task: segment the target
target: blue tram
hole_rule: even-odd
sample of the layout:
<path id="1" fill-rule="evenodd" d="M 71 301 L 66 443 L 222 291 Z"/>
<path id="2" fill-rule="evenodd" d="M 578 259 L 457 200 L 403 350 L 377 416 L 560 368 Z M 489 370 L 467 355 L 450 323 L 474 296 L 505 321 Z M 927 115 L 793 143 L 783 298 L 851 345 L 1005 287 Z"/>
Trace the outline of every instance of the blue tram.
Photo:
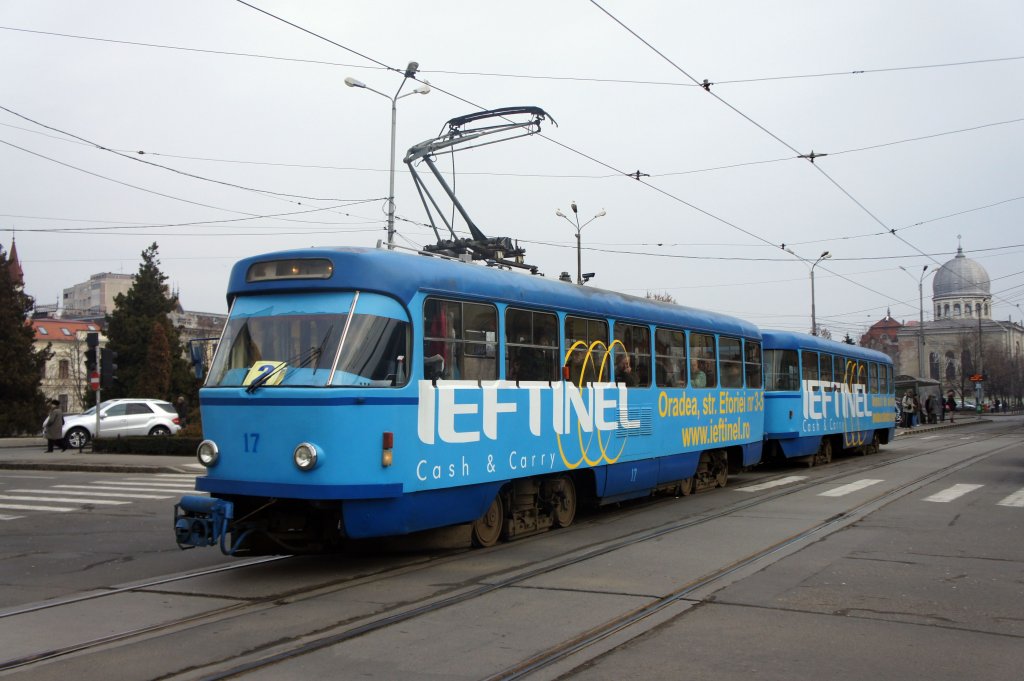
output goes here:
<path id="1" fill-rule="evenodd" d="M 663 491 L 682 493 L 726 484 L 728 472 L 760 462 L 764 424 L 761 332 L 752 324 L 728 316 L 453 260 L 374 249 L 338 248 L 285 251 L 241 260 L 231 272 L 228 294 L 230 315 L 199 397 L 205 437 L 197 455 L 207 470 L 195 486 L 211 496 L 185 496 L 175 507 L 175 534 L 181 547 L 219 545 L 226 554 L 330 551 L 346 538 L 394 535 L 468 522 L 478 546 L 571 523 L 580 501 L 613 502 Z"/>
<path id="2" fill-rule="evenodd" d="M 881 445 L 893 441 L 895 430 L 892 416 L 895 402 L 892 359 L 883 353 L 802 333 L 764 330 L 765 404 L 765 458 L 782 458 L 799 460 L 809 466 L 828 463 L 835 451 L 859 450 L 863 453 L 876 453 Z"/>

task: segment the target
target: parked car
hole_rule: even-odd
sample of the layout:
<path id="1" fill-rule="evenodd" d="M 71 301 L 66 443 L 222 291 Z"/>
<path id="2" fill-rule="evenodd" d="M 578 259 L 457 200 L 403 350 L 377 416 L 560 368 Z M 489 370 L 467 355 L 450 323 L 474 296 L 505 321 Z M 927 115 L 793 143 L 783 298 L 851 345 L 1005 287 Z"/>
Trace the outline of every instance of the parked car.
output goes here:
<path id="1" fill-rule="evenodd" d="M 170 402 L 152 399 L 115 399 L 102 402 L 100 406 L 100 435 L 105 438 L 123 436 L 145 435 L 164 436 L 177 433 L 181 427 L 176 410 Z M 69 447 L 79 448 L 89 442 L 95 434 L 96 422 L 96 406 L 82 413 L 65 417 L 63 433 Z"/>

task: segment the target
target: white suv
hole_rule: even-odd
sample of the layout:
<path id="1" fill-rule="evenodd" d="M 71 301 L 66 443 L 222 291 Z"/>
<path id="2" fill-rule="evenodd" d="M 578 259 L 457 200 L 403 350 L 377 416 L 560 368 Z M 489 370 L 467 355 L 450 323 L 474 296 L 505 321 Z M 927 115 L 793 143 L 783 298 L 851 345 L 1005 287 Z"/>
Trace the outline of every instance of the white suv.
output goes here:
<path id="1" fill-rule="evenodd" d="M 105 438 L 140 435 L 169 435 L 177 433 L 181 428 L 178 416 L 174 406 L 170 402 L 152 399 L 115 399 L 102 402 L 100 406 L 100 436 Z M 96 406 L 82 413 L 64 418 L 63 434 L 70 448 L 80 448 L 94 437 L 96 425 Z"/>

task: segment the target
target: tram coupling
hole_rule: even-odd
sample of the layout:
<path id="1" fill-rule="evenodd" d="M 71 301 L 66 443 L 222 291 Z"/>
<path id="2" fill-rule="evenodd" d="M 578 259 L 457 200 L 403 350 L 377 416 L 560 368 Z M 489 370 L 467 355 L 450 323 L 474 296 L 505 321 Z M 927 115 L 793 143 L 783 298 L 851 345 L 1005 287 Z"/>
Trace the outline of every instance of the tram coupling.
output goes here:
<path id="1" fill-rule="evenodd" d="M 200 496 L 188 495 L 183 497 L 175 506 L 174 524 L 176 540 L 179 548 L 205 547 L 221 544 L 222 551 L 226 552 L 224 545 L 230 521 L 234 518 L 234 505 L 231 501 Z"/>

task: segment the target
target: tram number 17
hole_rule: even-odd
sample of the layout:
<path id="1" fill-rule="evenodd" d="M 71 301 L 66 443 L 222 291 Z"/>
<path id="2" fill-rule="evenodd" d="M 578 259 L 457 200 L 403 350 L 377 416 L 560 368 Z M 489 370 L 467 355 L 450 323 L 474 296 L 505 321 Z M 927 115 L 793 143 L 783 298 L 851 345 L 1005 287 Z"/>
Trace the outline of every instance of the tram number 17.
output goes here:
<path id="1" fill-rule="evenodd" d="M 244 453 L 257 453 L 260 436 L 259 433 L 243 433 L 244 443 Z"/>

